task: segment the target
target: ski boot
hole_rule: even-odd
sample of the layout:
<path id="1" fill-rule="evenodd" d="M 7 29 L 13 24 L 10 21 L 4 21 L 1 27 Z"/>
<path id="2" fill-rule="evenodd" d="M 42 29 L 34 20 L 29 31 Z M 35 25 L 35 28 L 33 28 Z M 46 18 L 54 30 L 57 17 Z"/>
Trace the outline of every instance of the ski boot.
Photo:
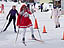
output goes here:
<path id="1" fill-rule="evenodd" d="M 23 43 L 25 43 L 25 38 L 22 39 Z"/>
<path id="2" fill-rule="evenodd" d="M 57 26 L 60 27 L 60 24 Z"/>
<path id="3" fill-rule="evenodd" d="M 24 36 L 22 40 L 24 45 L 26 46 L 25 41 L 25 39 Z"/>
<path id="4" fill-rule="evenodd" d="M 58 28 L 57 24 L 56 27 L 57 28 Z"/>
<path id="5" fill-rule="evenodd" d="M 17 33 L 16 29 L 14 29 L 14 32 Z"/>
<path id="6" fill-rule="evenodd" d="M 36 40 L 36 39 L 32 33 L 32 39 L 35 40 Z"/>

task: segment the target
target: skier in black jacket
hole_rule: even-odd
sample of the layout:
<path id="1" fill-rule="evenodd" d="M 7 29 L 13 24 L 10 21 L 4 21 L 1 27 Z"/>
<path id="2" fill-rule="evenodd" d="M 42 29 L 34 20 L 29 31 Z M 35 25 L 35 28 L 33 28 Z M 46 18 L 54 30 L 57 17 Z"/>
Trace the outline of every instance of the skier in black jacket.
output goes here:
<path id="1" fill-rule="evenodd" d="M 16 7 L 17 6 L 13 5 L 11 11 L 10 9 L 9 13 L 6 18 L 8 21 L 9 14 L 10 16 L 9 21 L 6 27 L 3 31 L 3 32 L 6 31 L 6 30 L 13 19 L 14 30 L 16 34 L 17 33 L 16 30 L 16 24 L 15 26 L 16 18 L 16 13 L 18 16 L 18 10 L 17 12 Z"/>

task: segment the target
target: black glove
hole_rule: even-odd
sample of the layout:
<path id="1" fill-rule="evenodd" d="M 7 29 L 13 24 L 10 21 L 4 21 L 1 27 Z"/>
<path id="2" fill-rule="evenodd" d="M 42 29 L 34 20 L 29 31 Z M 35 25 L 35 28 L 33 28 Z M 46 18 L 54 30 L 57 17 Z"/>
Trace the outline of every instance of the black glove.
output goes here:
<path id="1" fill-rule="evenodd" d="M 8 16 L 7 15 L 6 20 L 8 20 Z"/>

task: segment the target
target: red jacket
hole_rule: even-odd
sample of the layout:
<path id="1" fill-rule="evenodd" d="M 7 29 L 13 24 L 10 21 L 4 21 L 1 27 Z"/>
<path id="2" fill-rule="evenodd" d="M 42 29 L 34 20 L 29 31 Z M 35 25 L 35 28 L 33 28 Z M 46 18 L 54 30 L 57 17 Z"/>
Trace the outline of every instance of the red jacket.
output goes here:
<path id="1" fill-rule="evenodd" d="M 32 26 L 32 23 L 30 19 L 29 20 L 29 16 L 26 17 L 22 15 L 22 18 L 20 14 L 19 13 L 17 20 L 17 26 L 22 26 L 19 28 L 26 28 Z M 29 10 L 25 10 L 24 13 L 27 12 L 28 14 L 32 14 Z"/>

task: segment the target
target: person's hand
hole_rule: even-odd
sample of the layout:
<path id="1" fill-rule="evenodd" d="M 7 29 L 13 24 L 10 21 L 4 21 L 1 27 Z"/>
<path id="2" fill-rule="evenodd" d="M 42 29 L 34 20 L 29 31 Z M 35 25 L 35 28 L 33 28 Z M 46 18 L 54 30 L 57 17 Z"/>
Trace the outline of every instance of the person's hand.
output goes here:
<path id="1" fill-rule="evenodd" d="M 50 18 L 52 19 L 52 15 Z"/>
<path id="2" fill-rule="evenodd" d="M 7 15 L 6 20 L 8 20 L 8 16 Z"/>

